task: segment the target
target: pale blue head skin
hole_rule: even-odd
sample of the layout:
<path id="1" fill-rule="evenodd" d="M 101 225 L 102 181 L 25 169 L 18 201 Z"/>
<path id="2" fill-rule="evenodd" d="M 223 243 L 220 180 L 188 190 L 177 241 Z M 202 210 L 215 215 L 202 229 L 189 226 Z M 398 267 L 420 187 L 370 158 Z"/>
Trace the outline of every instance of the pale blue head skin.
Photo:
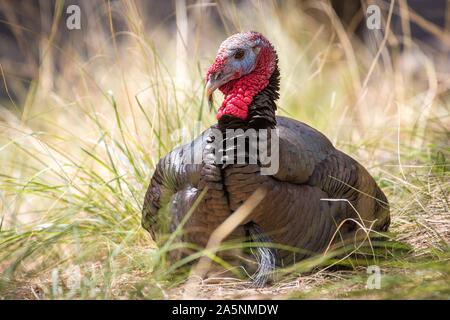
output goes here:
<path id="1" fill-rule="evenodd" d="M 256 59 L 259 52 L 260 39 L 252 39 L 253 35 L 250 33 L 246 33 L 242 34 L 238 34 L 230 37 L 221 44 L 218 55 L 221 54 L 226 60 L 224 67 L 225 73 L 239 72 L 241 76 L 248 74 L 253 71 L 256 65 Z M 243 50 L 244 54 L 241 58 L 236 58 L 235 55 L 239 50 Z"/>
<path id="2" fill-rule="evenodd" d="M 247 32 L 243 33 L 239 33 L 229 37 L 220 45 L 215 62 L 208 71 L 207 80 L 207 89 L 211 92 L 228 82 L 239 78 L 252 72 L 256 65 L 258 54 L 261 48 L 262 42 L 257 33 L 253 32 Z M 235 56 L 239 52 L 244 52 L 241 56 Z"/>

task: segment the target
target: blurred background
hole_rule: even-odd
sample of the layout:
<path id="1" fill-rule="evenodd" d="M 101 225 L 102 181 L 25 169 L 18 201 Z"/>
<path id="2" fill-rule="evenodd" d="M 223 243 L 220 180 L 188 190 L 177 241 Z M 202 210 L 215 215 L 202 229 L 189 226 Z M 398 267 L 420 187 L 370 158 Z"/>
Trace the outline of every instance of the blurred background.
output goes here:
<path id="1" fill-rule="evenodd" d="M 43 42 L 51 39 L 52 44 L 66 50 L 70 47 L 85 58 L 100 48 L 101 44 L 93 40 L 111 33 L 111 26 L 116 33 L 129 32 L 129 23 L 124 15 L 123 6 L 118 0 L 109 3 L 81 1 L 66 1 L 62 4 L 55 1 L 2 1 L 0 16 L 0 39 L 2 44 L 0 54 L 10 89 L 10 95 L 16 99 L 23 99 L 32 79 L 37 77 L 42 58 Z M 209 33 L 214 28 L 217 36 L 224 33 L 231 33 L 252 25 L 251 16 L 245 21 L 236 21 L 239 15 L 219 11 L 228 4 L 204 1 L 137 1 L 130 5 L 140 16 L 139 27 L 153 35 L 162 33 L 166 36 L 181 42 L 178 52 L 185 50 L 192 54 L 199 50 L 194 44 L 201 38 L 202 48 L 216 44 Z M 413 42 L 431 57 L 437 55 L 442 59 L 448 58 L 449 36 L 448 15 L 449 17 L 448 0 L 435 0 L 431 2 L 419 0 L 398 1 L 390 27 L 392 31 L 388 44 L 389 48 L 410 48 Z M 351 0 L 345 1 L 330 1 L 330 5 L 335 12 L 336 17 L 350 36 L 362 41 L 369 47 L 376 36 L 377 32 L 370 31 L 366 26 L 365 18 L 367 7 L 371 4 L 377 4 L 383 11 L 383 17 L 387 17 L 389 1 L 369 1 Z M 317 24 L 330 26 L 330 21 L 317 4 L 310 1 L 280 2 L 272 4 L 280 9 L 291 8 L 304 12 L 309 19 L 314 19 Z M 80 9 L 82 28 L 70 30 L 66 27 L 67 9 L 72 5 L 77 5 Z M 233 1 L 234 8 L 254 6 L 259 2 L 246 1 Z M 52 67 L 60 71 L 63 58 L 56 54 L 52 61 Z M 5 86 L 2 86 L 0 93 L 3 100 L 8 100 Z M 127 40 L 125 35 L 116 40 L 121 43 Z"/>
<path id="2" fill-rule="evenodd" d="M 177 266 L 167 267 L 161 250 L 140 227 L 140 212 L 144 194 L 157 160 L 179 143 L 189 140 L 214 122 L 214 114 L 209 112 L 204 100 L 204 76 L 222 41 L 233 33 L 249 30 L 259 31 L 273 43 L 279 55 L 281 78 L 279 114 L 298 119 L 322 131 L 336 145 L 367 167 L 390 199 L 392 213 L 391 240 L 403 250 L 390 250 L 381 257 L 363 263 L 380 265 L 385 275 L 381 290 L 365 290 L 366 269 L 347 259 L 299 265 L 286 271 L 282 282 L 257 293 L 242 280 L 221 279 L 217 284 L 203 287 L 197 292 L 205 297 L 254 297 L 335 298 L 449 298 L 450 185 L 449 181 L 450 101 L 450 0 L 244 1 L 175 0 L 171 1 L 94 1 L 0 0 L 0 298 L 52 299 L 59 298 L 177 298 L 188 273 L 181 270 L 191 262 L 182 260 Z M 344 263 L 348 271 L 328 272 L 329 266 Z"/>

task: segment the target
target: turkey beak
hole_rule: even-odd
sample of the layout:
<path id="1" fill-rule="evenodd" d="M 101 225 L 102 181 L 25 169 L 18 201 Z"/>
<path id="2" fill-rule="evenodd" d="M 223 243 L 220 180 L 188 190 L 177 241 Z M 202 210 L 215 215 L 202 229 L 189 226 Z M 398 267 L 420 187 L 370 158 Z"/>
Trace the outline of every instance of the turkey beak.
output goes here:
<path id="1" fill-rule="evenodd" d="M 225 80 L 224 73 L 223 71 L 217 71 L 217 72 L 210 74 L 209 78 L 206 84 L 205 90 L 208 101 L 210 112 L 214 108 L 213 105 L 213 92 L 223 84 Z"/>
<path id="2" fill-rule="evenodd" d="M 211 112 L 213 109 L 213 92 L 214 92 L 216 88 L 212 83 L 210 78 L 206 84 L 205 90 L 207 99 L 208 99 L 209 111 Z"/>

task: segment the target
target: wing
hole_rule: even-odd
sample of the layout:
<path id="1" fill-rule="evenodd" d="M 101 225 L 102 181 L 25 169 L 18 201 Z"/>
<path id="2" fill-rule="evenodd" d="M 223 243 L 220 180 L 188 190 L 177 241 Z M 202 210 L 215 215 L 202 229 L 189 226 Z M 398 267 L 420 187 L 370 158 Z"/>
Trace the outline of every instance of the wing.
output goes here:
<path id="1" fill-rule="evenodd" d="M 279 170 L 273 177 L 278 180 L 298 184 L 302 184 L 307 182 L 319 164 L 331 154 L 336 151 L 329 140 L 321 133 L 305 124 L 295 120 L 283 117 L 277 117 L 279 140 Z"/>
<path id="2" fill-rule="evenodd" d="M 270 190 L 267 200 L 250 218 L 266 230 L 291 230 L 284 235 L 291 240 L 284 242 L 299 245 L 300 238 L 295 240 L 304 224 L 306 229 L 316 227 L 318 231 L 326 229 L 325 225 L 333 226 L 346 218 L 362 219 L 363 225 L 370 226 L 377 230 L 386 230 L 389 224 L 389 213 L 388 204 L 385 196 L 372 177 L 363 166 L 347 155 L 333 147 L 332 143 L 321 133 L 305 124 L 295 120 L 277 116 L 277 124 L 279 139 L 279 169 L 273 176 L 264 176 L 259 174 L 259 169 L 257 165 L 234 166 L 225 170 L 225 183 L 229 197 L 231 209 L 236 209 L 259 185 L 267 183 Z M 325 219 L 311 223 L 304 223 L 308 220 Z M 323 243 L 318 240 L 310 243 Z M 334 202 L 326 199 L 332 199 L 339 202 Z M 291 231 L 293 236 L 287 236 Z"/>
<path id="3" fill-rule="evenodd" d="M 193 158 L 197 152 L 202 152 L 204 141 L 203 134 L 189 143 L 176 148 L 160 159 L 156 167 L 145 196 L 142 212 L 142 218 L 141 222 L 143 227 L 150 232 L 153 238 L 155 234 L 153 229 L 157 220 L 157 215 L 159 210 L 173 200 L 174 196 L 179 192 L 182 192 L 191 187 L 197 187 L 201 176 L 201 164 L 196 164 Z M 180 194 L 176 199 L 178 204 L 180 201 Z"/>
<path id="4" fill-rule="evenodd" d="M 357 217 L 362 219 L 367 227 L 376 221 L 372 227 L 378 230 L 386 230 L 389 225 L 389 208 L 387 199 L 370 174 L 364 167 L 351 157 L 333 147 L 332 143 L 321 133 L 305 124 L 288 118 L 277 117 L 280 140 L 280 161 L 279 171 L 272 177 L 280 181 L 308 185 L 319 189 L 323 192 L 322 197 L 342 200 L 346 209 L 344 217 Z"/>
<path id="5" fill-rule="evenodd" d="M 174 231 L 184 216 L 189 210 L 204 188 L 208 188 L 197 208 L 184 226 L 185 233 L 184 240 L 204 246 L 213 230 L 228 217 L 230 211 L 222 180 L 221 168 L 215 164 L 215 148 L 212 129 L 211 127 L 190 143 L 175 149 L 162 158 L 158 163 L 145 196 L 142 212 L 142 226 L 155 238 L 155 232 L 160 210 L 170 204 L 170 231 Z"/>

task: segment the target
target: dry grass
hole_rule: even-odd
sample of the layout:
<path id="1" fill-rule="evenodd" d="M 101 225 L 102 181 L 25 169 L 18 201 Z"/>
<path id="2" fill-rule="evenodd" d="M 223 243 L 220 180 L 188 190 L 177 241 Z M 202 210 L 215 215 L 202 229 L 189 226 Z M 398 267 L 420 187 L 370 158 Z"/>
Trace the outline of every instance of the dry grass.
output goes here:
<path id="1" fill-rule="evenodd" d="M 214 123 L 214 115 L 208 112 L 203 97 L 203 76 L 221 41 L 228 35 L 240 30 L 258 30 L 267 36 L 278 50 L 282 77 L 279 113 L 304 121 L 323 132 L 338 146 L 366 166 L 387 194 L 393 212 L 389 248 L 375 258 L 355 259 L 324 258 L 303 262 L 283 272 L 279 282 L 264 289 L 251 289 L 246 282 L 221 274 L 200 283 L 197 296 L 204 298 L 449 298 L 450 183 L 449 176 L 450 89 L 449 70 L 435 57 L 426 56 L 410 39 L 395 39 L 390 32 L 384 43 L 381 37 L 371 43 L 374 50 L 349 36 L 326 4 L 316 1 L 307 3 L 328 16 L 329 24 L 320 24 L 302 11 L 297 3 L 245 2 L 239 6 L 225 2 L 187 6 L 187 15 L 178 7 L 178 32 L 170 18 L 156 26 L 146 19 L 146 4 L 123 2 L 97 2 L 86 15 L 87 23 L 81 33 L 67 32 L 70 41 L 61 46 L 53 37 L 58 27 L 40 35 L 40 60 L 38 76 L 33 80 L 21 103 L 7 100 L 0 102 L 0 213 L 0 297 L 32 299 L 178 298 L 184 294 L 187 260 L 174 267 L 167 266 L 163 254 L 173 246 L 155 249 L 155 244 L 140 226 L 140 211 L 144 194 L 157 159 L 183 139 Z M 366 265 L 375 263 L 381 267 L 383 277 L 381 290 L 366 290 Z M 15 77 L 6 57 L 0 57 L 2 83 L 7 86 Z M 410 41 L 410 49 L 396 54 L 386 47 L 397 41 Z M 80 270 L 79 286 L 73 284 L 76 267 Z M 15 25 L 23 34 L 35 32 Z M 346 266 L 335 272 L 332 265 Z M 206 253 L 199 252 L 194 261 Z"/>

